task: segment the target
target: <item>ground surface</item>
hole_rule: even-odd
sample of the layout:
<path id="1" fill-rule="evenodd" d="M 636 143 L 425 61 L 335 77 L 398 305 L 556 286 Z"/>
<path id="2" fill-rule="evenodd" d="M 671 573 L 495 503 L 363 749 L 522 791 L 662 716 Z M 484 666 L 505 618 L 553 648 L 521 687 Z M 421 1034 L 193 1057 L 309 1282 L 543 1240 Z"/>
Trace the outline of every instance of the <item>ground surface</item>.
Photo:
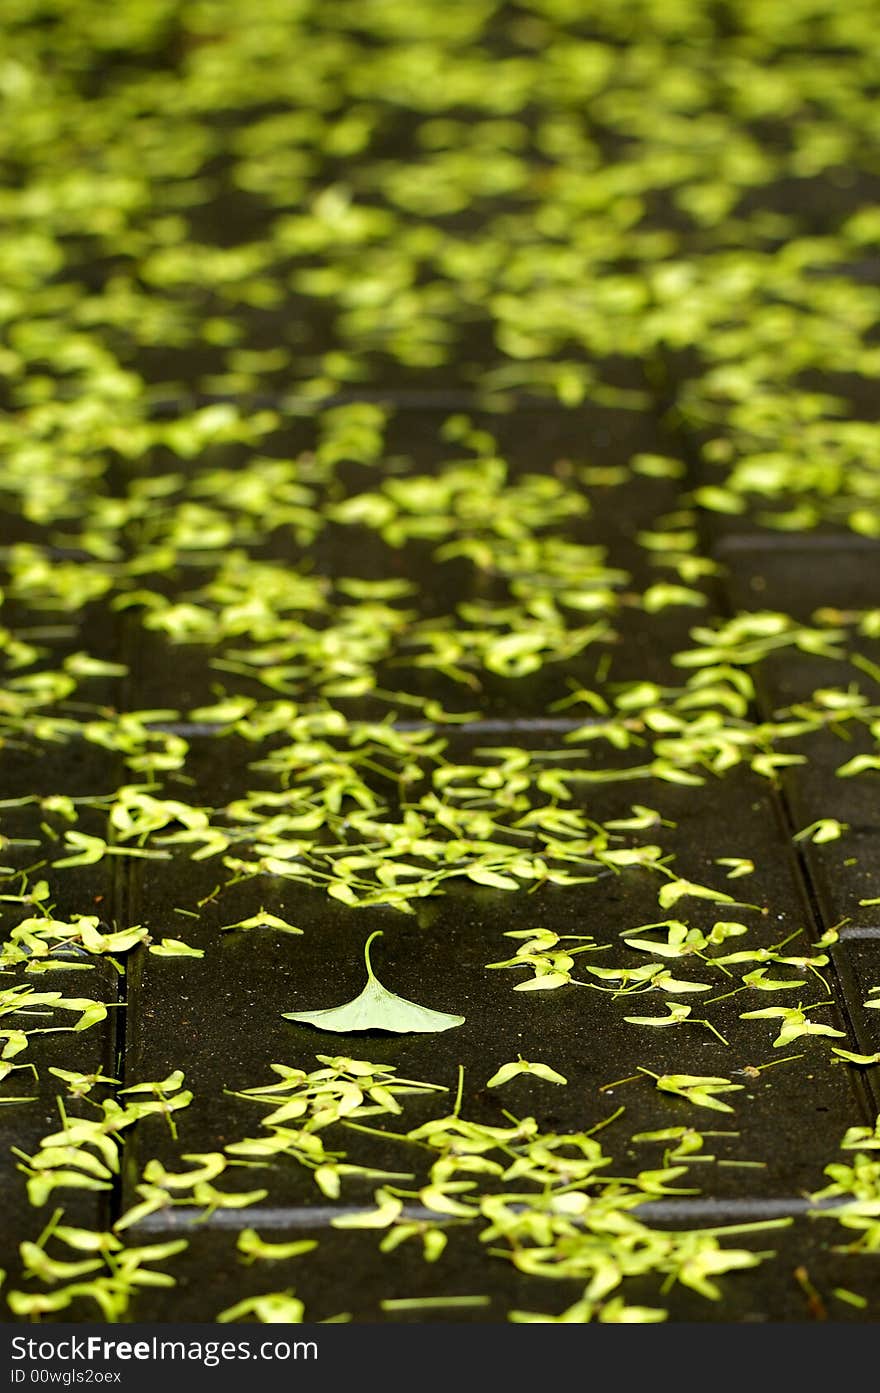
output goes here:
<path id="1" fill-rule="evenodd" d="M 880 841 L 880 512 L 880 426 L 875 413 L 880 257 L 876 139 L 877 5 L 527 2 L 269 4 L 16 2 L 4 20 L 2 514 L 0 1092 L 6 1320 L 484 1320 L 875 1321 L 880 1313 Z M 357 998 L 369 945 L 375 981 L 443 1018 L 402 1017 L 380 997 L 375 1018 L 292 1020 Z"/>

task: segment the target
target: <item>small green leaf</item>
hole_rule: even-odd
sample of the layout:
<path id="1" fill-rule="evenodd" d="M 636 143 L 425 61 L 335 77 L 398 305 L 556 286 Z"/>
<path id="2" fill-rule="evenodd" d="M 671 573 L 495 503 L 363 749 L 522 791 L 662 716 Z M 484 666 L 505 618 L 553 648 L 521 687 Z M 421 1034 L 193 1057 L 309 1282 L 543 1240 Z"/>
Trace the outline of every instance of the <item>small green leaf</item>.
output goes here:
<path id="1" fill-rule="evenodd" d="M 239 1233 L 237 1240 L 237 1249 L 244 1261 L 264 1260 L 269 1261 L 286 1260 L 313 1251 L 318 1245 L 316 1240 L 307 1239 L 278 1243 L 268 1242 L 260 1238 L 256 1230 L 247 1227 Z"/>
<path id="2" fill-rule="evenodd" d="M 519 888 L 518 882 L 510 876 L 505 876 L 484 866 L 475 866 L 468 869 L 467 874 L 468 878 L 478 884 L 494 888 L 506 890 L 514 890 Z"/>
<path id="3" fill-rule="evenodd" d="M 504 1064 L 498 1070 L 487 1082 L 487 1087 L 498 1087 L 521 1074 L 531 1074 L 557 1084 L 566 1085 L 568 1081 L 564 1076 L 546 1064 L 524 1060 L 521 1055 L 517 1061 Z"/>
<path id="4" fill-rule="evenodd" d="M 720 1093 L 741 1090 L 745 1085 L 735 1084 L 723 1076 L 704 1076 L 679 1074 L 677 1075 L 663 1075 L 656 1078 L 656 1086 L 658 1090 L 678 1094 L 696 1105 L 723 1112 L 732 1112 L 730 1105 L 721 1101 L 716 1095 Z"/>
<path id="5" fill-rule="evenodd" d="M 672 1026 L 686 1021 L 691 1012 L 691 1007 L 678 1003 L 667 1003 L 668 1016 L 661 1017 L 627 1016 L 623 1019 L 629 1023 L 659 1027 Z"/>
<path id="6" fill-rule="evenodd" d="M 681 898 L 691 896 L 721 903 L 736 903 L 733 896 L 725 892 L 715 890 L 704 885 L 698 884 L 683 878 L 679 878 L 667 882 L 659 891 L 658 900 L 662 908 L 666 909 L 671 907 Z"/>
<path id="7" fill-rule="evenodd" d="M 221 926 L 222 930 L 247 929 L 264 927 L 273 928 L 291 934 L 303 934 L 302 930 L 290 924 L 281 918 L 268 912 L 261 908 L 257 913 L 250 917 L 238 922 Z"/>
<path id="8" fill-rule="evenodd" d="M 364 1229 L 389 1227 L 398 1217 L 403 1210 L 403 1200 L 380 1188 L 375 1195 L 377 1206 L 375 1210 L 340 1215 L 330 1220 L 333 1227 L 343 1229 Z"/>
<path id="9" fill-rule="evenodd" d="M 836 772 L 837 777 L 851 777 L 869 770 L 880 770 L 880 757 L 865 754 L 861 754 L 854 757 L 839 767 Z"/>
<path id="10" fill-rule="evenodd" d="M 305 1309 L 303 1303 L 291 1291 L 264 1294 L 260 1296 L 246 1298 L 221 1312 L 215 1318 L 217 1323 L 229 1323 L 248 1318 L 261 1323 L 276 1323 L 297 1324 L 302 1323 Z"/>
<path id="11" fill-rule="evenodd" d="M 795 834 L 792 840 L 799 841 L 808 839 L 816 844 L 823 844 L 840 838 L 844 831 L 848 830 L 849 824 L 841 822 L 833 818 L 822 818 L 805 827 Z"/>
<path id="12" fill-rule="evenodd" d="M 852 1064 L 862 1066 L 868 1066 L 880 1063 L 880 1051 L 869 1055 L 854 1053 L 838 1047 L 832 1047 L 832 1053 Z"/>
<path id="13" fill-rule="evenodd" d="M 168 957 L 192 957 L 199 958 L 204 957 L 204 950 L 195 948 L 176 938 L 163 937 L 160 944 L 152 944 L 148 950 L 153 955 Z"/>
<path id="14" fill-rule="evenodd" d="M 806 985 L 806 979 L 792 979 L 770 978 L 766 976 L 768 970 L 765 966 L 743 975 L 742 980 L 747 987 L 758 990 L 769 991 L 792 989 Z"/>

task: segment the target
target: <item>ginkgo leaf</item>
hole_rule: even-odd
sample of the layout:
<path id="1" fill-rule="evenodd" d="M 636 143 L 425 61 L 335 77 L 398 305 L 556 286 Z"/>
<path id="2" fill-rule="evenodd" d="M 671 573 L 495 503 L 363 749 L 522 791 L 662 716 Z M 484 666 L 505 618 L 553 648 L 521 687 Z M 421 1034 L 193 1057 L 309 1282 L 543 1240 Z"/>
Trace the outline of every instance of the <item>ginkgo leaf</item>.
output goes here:
<path id="1" fill-rule="evenodd" d="M 377 929 L 366 941 L 364 953 L 368 977 L 363 991 L 354 999 L 337 1007 L 304 1012 L 281 1013 L 286 1018 L 335 1032 L 350 1033 L 368 1030 L 380 1030 L 393 1033 L 422 1033 L 437 1032 L 461 1025 L 464 1021 L 464 1017 L 431 1010 L 388 991 L 378 980 L 373 972 L 370 959 L 370 944 L 383 933 Z"/>

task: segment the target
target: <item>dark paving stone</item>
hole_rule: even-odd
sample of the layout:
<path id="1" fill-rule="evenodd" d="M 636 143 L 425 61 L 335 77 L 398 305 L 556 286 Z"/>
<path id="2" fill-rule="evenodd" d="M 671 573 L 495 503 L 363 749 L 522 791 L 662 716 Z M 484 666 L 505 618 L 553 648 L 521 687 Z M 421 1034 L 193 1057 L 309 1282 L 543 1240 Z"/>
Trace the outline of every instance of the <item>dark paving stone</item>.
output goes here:
<path id="1" fill-rule="evenodd" d="M 200 480 L 219 469 L 229 470 L 230 481 L 259 454 L 261 458 L 301 462 L 300 483 L 315 489 L 324 483 L 337 485 L 332 499 L 373 491 L 394 480 L 437 475 L 445 468 L 496 455 L 507 463 L 511 484 L 530 474 L 549 475 L 587 502 L 581 513 L 556 521 L 579 541 L 616 551 L 663 513 L 675 510 L 679 491 L 676 481 L 640 474 L 636 490 L 619 477 L 637 454 L 674 454 L 676 441 L 661 425 L 647 397 L 641 410 L 606 404 L 599 393 L 575 408 L 536 402 L 512 408 L 505 398 L 492 410 L 472 399 L 468 410 L 459 398 L 444 399 L 427 389 L 419 394 L 366 391 L 326 402 L 300 403 L 284 411 L 278 428 L 260 438 L 258 448 L 207 444 L 194 462 L 161 452 L 129 468 L 130 477 L 149 477 L 158 470 L 182 475 L 182 490 L 170 496 L 172 508 L 181 496 L 197 497 L 234 515 L 240 527 L 247 519 L 221 492 L 212 498 Z M 355 432 L 349 430 L 350 451 L 314 462 L 311 456 L 325 438 L 333 439 L 333 413 L 362 402 L 376 412 L 370 426 L 383 442 L 378 460 L 360 454 Z M 285 509 L 281 505 L 278 519 L 260 514 L 253 535 L 255 554 L 282 559 L 313 559 L 313 548 L 294 545 L 292 528 L 284 529 Z M 334 561 L 339 562 L 336 537 L 357 538 L 359 550 L 372 539 L 368 528 L 331 529 Z M 495 518 L 478 516 L 473 498 L 464 522 L 469 533 L 487 531 Z M 157 533 L 165 505 L 158 500 L 151 514 L 140 522 L 143 538 Z M 622 498 L 625 507 L 613 507 Z"/>
<path id="2" fill-rule="evenodd" d="M 873 172 L 837 166 L 829 168 L 816 175 L 776 179 L 772 184 L 759 186 L 746 195 L 741 212 L 767 210 L 788 215 L 794 214 L 805 234 L 819 235 L 833 233 L 865 203 L 877 201 L 877 176 Z"/>
<path id="3" fill-rule="evenodd" d="M 669 577 L 666 517 L 674 513 L 678 490 L 674 481 L 629 474 L 630 460 L 641 454 L 670 454 L 671 444 L 650 414 L 591 405 L 566 412 L 471 413 L 471 430 L 486 433 L 481 449 L 507 460 L 511 485 L 521 484 L 527 475 L 550 476 L 577 510 L 538 527 L 537 536 L 589 549 L 570 556 L 570 579 L 546 574 L 547 559 L 443 557 L 447 537 L 384 542 L 372 528 L 329 521 L 314 538 L 297 536 L 295 526 L 284 522 L 266 532 L 264 518 L 253 519 L 240 544 L 249 557 L 315 577 L 410 580 L 419 594 L 394 602 L 397 608 L 472 628 L 493 627 L 493 611 L 534 596 L 583 592 L 583 608 L 559 602 L 568 629 L 606 626 L 579 651 L 546 660 L 544 670 L 524 681 L 465 662 L 466 677 L 458 680 L 438 670 L 429 646 L 415 643 L 410 631 L 378 641 L 370 662 L 382 691 L 405 690 L 411 697 L 434 698 L 453 711 L 478 710 L 483 719 L 541 716 L 569 692 L 569 679 L 591 686 L 599 679 L 677 681 L 667 655 L 684 646 L 704 608 L 678 604 L 654 613 L 641 607 L 639 593 Z M 126 657 L 132 668 L 132 702 L 141 707 L 168 706 L 197 710 L 226 692 L 265 699 L 275 693 L 300 700 L 314 697 L 316 684 L 352 712 L 386 713 L 394 702 L 347 698 L 338 679 L 299 671 L 296 652 L 279 657 L 270 671 L 241 659 L 252 642 L 246 633 L 211 647 L 202 642 L 173 642 L 133 610 L 127 630 Z M 383 452 L 385 484 L 422 475 L 428 480 L 454 463 L 475 459 L 474 447 L 448 438 L 449 413 L 396 410 L 389 419 Z M 314 477 L 312 506 L 325 507 L 376 491 L 381 482 L 374 467 L 342 461 L 338 483 L 322 484 L 307 460 L 315 439 L 313 423 L 301 422 L 265 445 L 268 457 L 304 459 L 303 478 Z M 199 589 L 213 574 L 196 550 L 181 556 L 182 566 L 165 576 L 143 576 L 143 586 L 210 606 Z M 203 469 L 227 468 L 231 480 L 251 456 L 243 451 L 219 450 L 213 467 L 211 452 L 170 502 L 202 497 L 198 484 Z M 464 541 L 494 540 L 490 502 L 481 518 L 472 497 L 457 526 Z M 169 520 L 158 506 L 138 545 L 159 542 Z M 519 517 L 499 521 L 495 539 L 516 537 Z M 589 602 L 598 589 L 611 597 L 595 609 Z M 323 617 L 305 610 L 304 622 L 321 625 Z M 332 598 L 337 607 L 347 602 L 339 590 Z M 165 678 L 174 671 L 171 692 Z"/>
<path id="4" fill-rule="evenodd" d="M 877 908 L 859 902 L 880 895 L 880 842 L 875 770 L 841 778 L 837 772 L 856 756 L 876 754 L 876 743 L 868 724 L 851 720 L 785 743 L 785 748 L 803 756 L 805 762 L 784 771 L 782 780 L 794 832 L 802 830 L 822 818 L 835 818 L 849 826 L 839 840 L 817 845 L 809 838 L 800 843 L 826 924 L 848 923 L 844 930 L 871 928 L 877 919 Z M 880 548 L 862 545 L 828 550 L 819 561 L 815 553 L 797 549 L 772 552 L 737 549 L 727 553 L 733 598 L 737 607 L 748 608 L 758 600 L 769 609 L 781 610 L 806 623 L 821 608 L 839 612 L 851 625 L 859 611 L 875 608 L 880 590 Z M 874 665 L 880 656 L 877 639 L 859 637 L 841 643 L 841 659 L 819 658 L 788 649 L 762 663 L 759 676 L 764 707 L 768 713 L 807 700 L 820 688 L 857 688 L 871 705 L 877 704 L 877 681 L 852 659 L 861 656 Z"/>
<path id="5" fill-rule="evenodd" d="M 19 1242 L 36 1239 L 56 1207 L 64 1209 L 64 1222 L 93 1229 L 110 1225 L 115 1188 L 97 1193 L 69 1186 L 57 1187 L 40 1208 L 31 1207 L 26 1194 L 26 1175 L 20 1170 L 21 1160 L 10 1148 L 31 1156 L 38 1152 L 42 1138 L 58 1131 L 63 1125 L 58 1099 L 63 1099 L 70 1117 L 95 1115 L 95 1109 L 82 1102 L 71 1102 L 63 1082 L 49 1072 L 52 1067 L 86 1074 L 99 1073 L 112 1078 L 115 1072 L 119 1011 L 110 1010 L 105 1020 L 79 1033 L 70 1029 L 78 1018 L 77 1013 L 40 1007 L 40 1020 L 22 1013 L 4 1015 L 0 1023 L 2 1030 L 64 1026 L 64 1032 L 32 1036 L 27 1050 L 15 1058 L 14 1064 L 34 1063 L 38 1077 L 28 1068 L 16 1069 L 0 1083 L 0 1183 L 5 1199 L 0 1236 L 0 1266 L 8 1271 L 11 1282 L 17 1271 Z M 60 991 L 64 996 L 116 1003 L 120 980 L 110 965 L 99 961 L 91 971 L 60 970 L 37 974 L 20 973 L 0 979 L 3 992 L 18 983 L 28 983 L 35 992 Z M 107 1097 L 106 1088 L 99 1086 L 92 1097 Z M 19 1095 L 33 1100 L 17 1103 L 5 1101 Z"/>
<path id="6" fill-rule="evenodd" d="M 111 1220 L 116 1186 L 98 1193 L 69 1186 L 54 1190 L 40 1209 L 31 1208 L 26 1198 L 26 1180 L 12 1146 L 27 1154 L 37 1153 L 41 1139 L 63 1127 L 58 1098 L 63 1098 L 70 1117 L 95 1115 L 89 1100 L 72 1102 L 63 1081 L 49 1071 L 53 1067 L 85 1074 L 99 1073 L 113 1079 L 124 1030 L 124 980 L 107 959 L 90 954 L 75 943 L 59 947 L 48 956 L 60 966 L 39 971 L 43 958 L 33 957 L 0 976 L 0 993 L 25 986 L 35 993 L 60 992 L 66 998 L 83 998 L 113 1005 L 105 1019 L 82 1031 L 73 1030 L 80 1014 L 39 1002 L 27 1012 L 2 1013 L 1 1030 L 45 1029 L 51 1033 L 31 1035 L 26 1050 L 10 1059 L 15 1066 L 33 1064 L 37 1071 L 17 1066 L 0 1084 L 0 1184 L 7 1199 L 0 1227 L 0 1266 L 15 1278 L 19 1242 L 36 1239 L 56 1205 L 63 1209 L 66 1222 L 87 1227 L 106 1227 Z M 116 757 L 82 739 L 48 740 L 13 734 L 0 749 L 0 778 L 4 799 L 13 804 L 0 809 L 0 824 L 8 841 L 2 848 L 3 873 L 0 879 L 0 924 L 5 939 L 27 918 L 47 916 L 69 923 L 72 915 L 96 916 L 100 933 L 112 929 L 119 911 L 113 863 L 56 868 L 56 862 L 81 850 L 65 842 L 66 830 L 106 837 L 106 813 L 86 803 L 76 805 L 76 822 L 51 801 L 58 795 L 87 799 L 110 794 L 120 781 Z M 99 1084 L 91 1098 L 107 1097 L 107 1088 Z M 33 1101 L 6 1104 L 4 1100 L 23 1095 Z M 29 898 L 44 880 L 47 894 Z"/>
<path id="7" fill-rule="evenodd" d="M 242 1263 L 234 1235 L 194 1228 L 189 1249 L 166 1266 L 178 1282 L 171 1290 L 144 1290 L 133 1307 L 133 1319 L 162 1322 L 209 1321 L 244 1298 L 290 1290 L 303 1302 L 305 1322 L 325 1321 L 345 1313 L 358 1322 L 481 1322 L 506 1323 L 512 1310 L 556 1317 L 582 1297 L 585 1284 L 569 1278 L 541 1279 L 518 1272 L 505 1258 L 491 1255 L 478 1241 L 478 1227 L 464 1232 L 451 1227 L 446 1253 L 433 1265 L 422 1260 L 419 1240 L 409 1240 L 390 1254 L 379 1251 L 382 1233 L 260 1228 L 261 1237 L 274 1242 L 311 1238 L 319 1244 L 310 1254 L 286 1260 Z M 768 1254 L 757 1267 L 715 1277 L 721 1300 L 713 1301 L 679 1283 L 664 1283 L 660 1275 L 625 1279 L 618 1292 L 627 1303 L 665 1310 L 670 1321 L 751 1323 L 874 1320 L 880 1310 L 880 1284 L 873 1255 L 835 1252 L 854 1237 L 833 1219 L 814 1220 L 802 1215 L 792 1226 L 720 1238 L 721 1247 Z M 420 1298 L 438 1302 L 454 1296 L 486 1296 L 487 1304 L 455 1307 L 438 1304 L 408 1311 L 383 1308 L 382 1302 Z M 842 1288 L 866 1299 L 862 1309 L 836 1294 Z M 743 1216 L 731 1209 L 718 1226 L 740 1222 Z M 681 1228 L 698 1227 L 680 1219 Z M 355 1283 L 344 1275 L 357 1272 Z"/>
<path id="8" fill-rule="evenodd" d="M 82 845 L 69 842 L 66 833 L 108 838 L 106 803 L 125 777 L 117 755 L 73 733 L 66 739 L 38 739 L 26 735 L 10 737 L 0 750 L 0 778 L 5 806 L 0 806 L 0 825 L 6 838 L 0 857 L 5 868 L 0 879 L 0 895 L 17 896 L 23 893 L 21 875 L 26 872 L 28 888 L 45 878 L 50 892 L 48 900 L 41 901 L 61 919 L 72 913 L 96 914 L 108 923 L 117 912 L 114 861 L 62 867 L 55 863 L 82 853 Z M 0 901 L 0 919 L 6 926 L 38 911 L 34 904 Z M 58 799 L 73 799 L 72 808 L 57 803 Z"/>
<path id="9" fill-rule="evenodd" d="M 831 552 L 858 554 L 878 549 L 876 541 L 852 530 L 845 522 L 819 516 L 814 525 L 794 530 L 784 524 L 785 518 L 803 499 L 788 493 L 774 502 L 771 507 L 752 500 L 741 514 L 727 514 L 702 508 L 698 509 L 701 536 L 705 550 L 725 560 L 747 552 L 789 553 L 796 552 L 812 559 L 812 564 L 819 568 Z M 709 484 L 723 486 L 723 480 L 716 475 L 705 480 Z M 784 521 L 775 526 L 770 520 L 778 514 Z M 755 600 L 760 600 L 760 585 L 755 585 Z"/>
<path id="10" fill-rule="evenodd" d="M 623 1105 L 623 1135 L 678 1124 L 735 1129 L 738 1135 L 724 1141 L 719 1160 L 761 1162 L 757 1168 L 725 1164 L 701 1167 L 687 1180 L 709 1196 L 783 1198 L 803 1194 L 834 1138 L 863 1113 L 858 1084 L 832 1063 L 827 1036 L 802 1036 L 787 1049 L 773 1050 L 779 1021 L 740 1019 L 740 1012 L 829 1001 L 835 989 L 796 963 L 772 968 L 771 975 L 803 983 L 781 991 L 744 990 L 739 975 L 760 965 L 761 957 L 721 971 L 698 959 L 668 961 L 675 977 L 708 982 L 710 991 L 688 994 L 588 992 L 573 984 L 553 992 L 514 992 L 520 972 L 486 969 L 486 964 L 512 955 L 517 943 L 503 934 L 543 926 L 564 934 L 591 934 L 606 951 L 584 955 L 573 975 L 590 980 L 581 964 L 635 968 L 652 959 L 620 942 L 623 932 L 674 914 L 707 931 L 718 919 L 741 919 L 749 933 L 727 941 L 725 949 L 766 948 L 793 934 L 791 954 L 809 956 L 810 914 L 800 889 L 789 844 L 764 781 L 734 772 L 719 791 L 627 784 L 586 788 L 583 803 L 599 820 L 626 812 L 635 796 L 655 799 L 678 827 L 661 838 L 680 875 L 745 896 L 758 910 L 690 899 L 669 912 L 657 908 L 658 879 L 642 869 L 603 876 L 592 885 L 510 893 L 451 883 L 446 896 L 420 901 L 412 917 L 383 906 L 359 914 L 315 891 L 265 875 L 214 893 L 227 877 L 216 861 L 159 863 L 133 868 L 132 915 L 156 937 L 178 936 L 206 953 L 200 961 L 139 955 L 132 965 L 126 1079 L 158 1078 L 184 1064 L 196 1100 L 178 1122 L 188 1149 L 217 1149 L 260 1131 L 260 1107 L 226 1093 L 269 1083 L 271 1061 L 313 1070 L 316 1054 L 345 1054 L 393 1064 L 404 1077 L 441 1083 L 454 1092 L 459 1065 L 465 1069 L 464 1115 L 499 1122 L 503 1105 L 557 1130 L 591 1127 Z M 436 1009 L 465 1014 L 465 1025 L 441 1036 L 345 1036 L 281 1020 L 281 1012 L 334 1005 L 354 997 L 363 985 L 362 945 L 368 931 L 385 930 L 374 951 L 377 976 L 394 991 Z M 641 1070 L 716 1074 L 744 1084 L 731 1114 L 712 1113 L 655 1090 Z M 273 1210 L 313 1205 L 318 1197 L 311 1177 L 295 1165 L 280 1165 L 271 1172 L 244 1171 L 234 1184 L 268 1184 Z M 518 1054 L 550 1064 L 569 1078 L 568 1089 L 524 1078 L 495 1093 L 483 1085 L 497 1067 Z M 402 1144 L 334 1129 L 331 1140 L 364 1164 L 400 1168 Z M 128 1197 L 153 1149 L 170 1167 L 173 1150 L 161 1128 L 146 1124 L 128 1151 Z M 671 1001 L 687 1002 L 696 1021 L 705 1016 L 728 1043 L 697 1023 L 662 1029 L 626 1024 L 624 1015 L 663 1017 Z M 300 937 L 266 929 L 219 931 L 262 908 L 305 930 Z M 755 872 L 744 881 L 727 882 L 715 863 L 718 847 L 754 860 Z M 833 1006 L 822 1006 L 808 1018 L 846 1031 Z M 414 1124 L 437 1112 L 431 1098 L 412 1101 Z M 404 1146 L 403 1170 L 420 1163 Z"/>
<path id="11" fill-rule="evenodd" d="M 880 937 L 867 939 L 851 939 L 841 944 L 834 952 L 844 986 L 846 1009 L 852 1022 L 855 1041 L 854 1052 L 868 1056 L 880 1050 L 880 987 Z M 851 1066 L 860 1072 L 879 1113 L 880 1111 L 880 1081 L 877 1077 L 877 1065 Z"/>
<path id="12" fill-rule="evenodd" d="M 740 460 L 803 448 L 810 456 L 850 449 L 846 432 L 861 429 L 869 436 L 877 421 L 877 392 L 872 376 L 826 368 L 791 374 L 785 388 L 794 396 L 819 396 L 826 402 L 821 422 L 814 423 L 809 444 L 797 440 L 798 426 L 790 424 L 781 439 L 778 432 L 756 437 L 726 422 L 722 409 L 710 428 L 692 419 L 677 405 L 680 395 L 686 400 L 697 387 L 702 367 L 696 355 L 678 360 L 674 354 L 662 355 L 667 378 L 663 400 L 668 403 L 664 418 L 687 465 L 686 488 L 693 491 L 702 550 L 723 559 L 742 551 L 797 552 L 813 557 L 818 567 L 821 555 L 830 549 L 856 551 L 878 547 L 875 539 L 849 525 L 852 515 L 870 516 L 875 494 L 868 483 L 866 495 L 855 478 L 843 478 L 832 488 L 792 473 L 789 491 L 769 494 L 740 488 L 744 481 L 736 472 Z M 733 482 L 741 511 L 731 511 L 711 505 L 711 495 L 700 490 L 728 490 Z"/>
<path id="13" fill-rule="evenodd" d="M 121 705 L 123 676 L 119 669 L 122 619 L 110 611 L 105 600 L 61 603 L 36 592 L 0 600 L 0 626 L 10 634 L 11 661 L 0 663 L 0 688 L 4 688 L 3 726 L 14 739 L 21 730 L 26 736 L 29 723 L 44 715 L 70 720 L 83 719 Z M 65 567 L 72 576 L 82 567 L 83 557 L 62 556 L 54 549 L 41 550 L 39 561 L 47 563 L 51 572 Z M 0 567 L 0 587 L 6 581 Z"/>
<path id="14" fill-rule="evenodd" d="M 429 653 L 431 649 L 392 644 L 387 660 L 376 665 L 374 683 L 377 694 L 353 697 L 342 692 L 346 678 L 333 676 L 318 687 L 321 695 L 355 719 L 383 719 L 389 714 L 408 722 L 428 700 L 457 717 L 472 713 L 477 722 L 512 723 L 555 718 L 554 706 L 570 696 L 574 685 L 593 688 L 606 682 L 623 683 L 644 680 L 670 684 L 680 679 L 680 673 L 669 664 L 668 654 L 687 646 L 689 629 L 701 611 L 687 608 L 686 619 L 647 615 L 635 608 L 613 615 L 606 638 L 597 636 L 575 657 L 546 656 L 540 672 L 525 678 L 501 675 L 471 664 L 467 680 L 455 680 L 428 666 L 414 666 L 408 653 Z M 222 648 L 171 644 L 158 635 L 137 633 L 126 655 L 136 675 L 143 709 L 173 709 L 185 716 L 228 698 L 241 696 L 254 701 L 291 700 L 299 704 L 312 702 L 316 689 L 302 678 L 270 672 L 260 681 L 261 667 L 226 657 Z M 169 691 L 168 672 L 175 672 L 173 689 Z"/>
<path id="15" fill-rule="evenodd" d="M 844 611 L 875 608 L 880 574 L 880 545 L 865 538 L 850 536 L 843 543 L 839 537 L 817 539 L 815 548 L 810 545 L 810 535 L 775 537 L 771 547 L 754 543 L 753 539 L 743 538 L 725 545 L 724 560 L 730 571 L 734 600 L 748 609 L 759 603 L 784 608 L 796 617 L 806 621 L 816 609 L 839 609 Z"/>
<path id="16" fill-rule="evenodd" d="M 803 854 L 824 922 L 838 927 L 843 939 L 877 933 L 880 937 L 880 905 L 869 903 L 880 896 L 880 848 L 877 831 L 850 829 L 839 840 L 827 845 L 810 845 Z"/>

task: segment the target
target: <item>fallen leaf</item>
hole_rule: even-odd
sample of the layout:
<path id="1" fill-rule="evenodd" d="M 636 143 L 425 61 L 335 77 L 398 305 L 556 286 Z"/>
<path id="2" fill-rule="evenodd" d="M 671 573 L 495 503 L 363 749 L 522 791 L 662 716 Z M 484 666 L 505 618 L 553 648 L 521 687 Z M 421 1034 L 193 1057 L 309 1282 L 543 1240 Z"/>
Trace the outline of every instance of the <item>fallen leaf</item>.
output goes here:
<path id="1" fill-rule="evenodd" d="M 248 929 L 263 927 L 275 928 L 280 931 L 292 934 L 302 934 L 302 930 L 290 924 L 281 918 L 270 913 L 261 908 L 255 915 L 238 922 L 221 926 L 222 930 Z"/>
<path id="2" fill-rule="evenodd" d="M 364 953 L 368 977 L 364 990 L 354 999 L 337 1007 L 305 1012 L 282 1013 L 285 1018 L 335 1032 L 350 1033 L 368 1030 L 380 1030 L 393 1033 L 420 1033 L 437 1032 L 461 1025 L 464 1021 L 464 1017 L 431 1010 L 388 991 L 378 980 L 373 972 L 370 959 L 370 945 L 383 931 L 377 930 L 367 938 Z"/>

